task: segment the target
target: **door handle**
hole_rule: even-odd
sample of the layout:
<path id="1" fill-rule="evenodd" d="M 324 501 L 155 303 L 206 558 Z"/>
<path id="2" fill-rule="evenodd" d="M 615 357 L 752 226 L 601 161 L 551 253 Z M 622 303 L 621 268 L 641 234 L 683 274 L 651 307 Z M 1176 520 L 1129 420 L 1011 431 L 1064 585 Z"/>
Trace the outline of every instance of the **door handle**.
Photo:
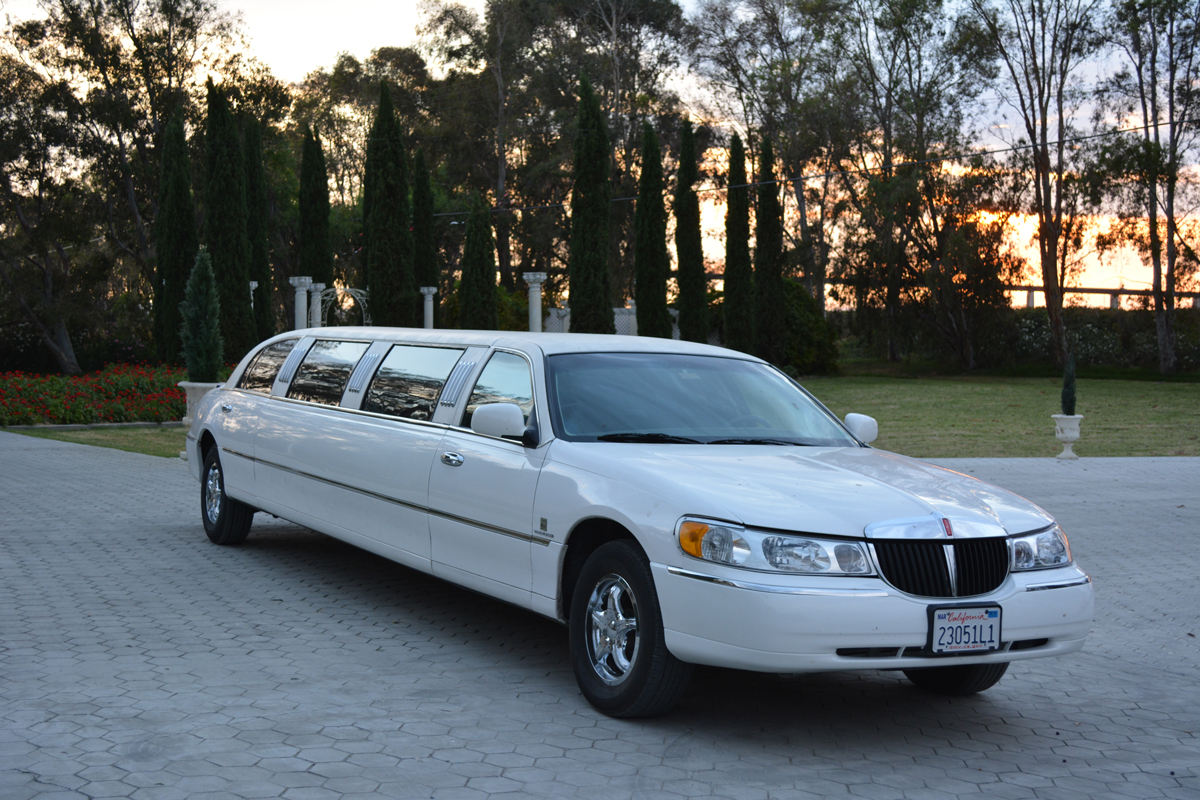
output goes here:
<path id="1" fill-rule="evenodd" d="M 231 404 L 221 404 L 221 411 L 224 413 L 229 413 L 233 410 Z"/>
<path id="2" fill-rule="evenodd" d="M 457 467 L 462 465 L 464 461 L 463 456 L 454 452 L 446 452 L 441 457 L 441 462 L 449 466 Z"/>

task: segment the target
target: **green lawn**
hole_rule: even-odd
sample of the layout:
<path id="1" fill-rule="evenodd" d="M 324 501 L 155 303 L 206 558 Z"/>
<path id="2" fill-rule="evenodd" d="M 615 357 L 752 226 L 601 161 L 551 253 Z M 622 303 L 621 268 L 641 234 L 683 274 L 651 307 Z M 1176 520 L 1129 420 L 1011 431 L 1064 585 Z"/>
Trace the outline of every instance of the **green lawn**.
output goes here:
<path id="1" fill-rule="evenodd" d="M 184 447 L 186 432 L 183 427 L 173 426 L 158 428 L 97 428 L 70 430 L 17 430 L 12 432 L 49 439 L 112 448 L 149 455 L 173 458 L 177 458 Z"/>
<path id="2" fill-rule="evenodd" d="M 1061 378 L 969 377 L 949 378 L 832 377 L 804 379 L 802 383 L 840 417 L 851 411 L 876 417 L 881 428 L 876 447 L 922 458 L 1054 456 L 1061 451 L 1050 415 L 1060 412 Z M 1077 384 L 1077 413 L 1083 415 L 1080 440 L 1074 449 L 1081 456 L 1200 456 L 1200 384 L 1080 379 Z"/>
<path id="3" fill-rule="evenodd" d="M 1061 380 L 1052 378 L 960 377 L 899 378 L 855 376 L 805 379 L 802 383 L 840 417 L 851 411 L 871 415 L 879 421 L 880 435 L 876 447 L 922 458 L 973 457 L 1051 457 L 1061 451 L 1050 415 L 1059 411 Z M 1077 412 L 1083 415 L 1081 439 L 1074 449 L 1082 456 L 1200 456 L 1200 384 L 1118 380 L 1079 379 Z M 102 428 L 67 431 L 40 430 L 19 432 L 42 437 L 176 458 L 184 443 L 185 431 L 179 427 L 164 428 Z"/>

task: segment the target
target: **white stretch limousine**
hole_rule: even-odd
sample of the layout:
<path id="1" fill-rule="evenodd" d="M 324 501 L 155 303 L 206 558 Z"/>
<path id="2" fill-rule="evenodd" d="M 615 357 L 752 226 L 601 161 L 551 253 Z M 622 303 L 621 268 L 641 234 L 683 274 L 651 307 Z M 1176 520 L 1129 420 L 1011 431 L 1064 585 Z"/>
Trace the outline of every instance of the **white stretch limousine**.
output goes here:
<path id="1" fill-rule="evenodd" d="M 918 686 L 952 695 L 982 691 L 1000 679 L 1010 661 L 1068 653 L 1081 648 L 1094 610 L 1091 580 L 1072 560 L 1065 535 L 1046 511 L 1012 494 L 963 475 L 869 447 L 877 427 L 871 418 L 850 414 L 845 425 L 786 375 L 757 359 L 717 347 L 637 337 L 324 327 L 271 338 L 241 361 L 226 384 L 205 396 L 188 436 L 188 461 L 201 486 L 202 524 L 213 543 L 231 545 L 244 541 L 256 509 L 277 515 L 406 565 L 567 623 L 572 664 L 583 695 L 611 716 L 646 716 L 666 711 L 684 692 L 692 663 L 782 673 L 858 669 L 902 670 Z"/>

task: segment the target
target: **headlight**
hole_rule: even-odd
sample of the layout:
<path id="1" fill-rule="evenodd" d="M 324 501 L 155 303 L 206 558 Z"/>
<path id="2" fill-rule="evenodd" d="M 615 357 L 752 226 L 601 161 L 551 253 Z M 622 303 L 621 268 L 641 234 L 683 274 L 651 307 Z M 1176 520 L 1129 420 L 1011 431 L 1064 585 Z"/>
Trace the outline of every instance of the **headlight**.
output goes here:
<path id="1" fill-rule="evenodd" d="M 798 535 L 784 535 L 752 531 L 735 525 L 699 520 L 684 520 L 679 524 L 678 535 L 681 548 L 690 555 L 711 562 L 751 569 L 800 574 L 851 575 L 870 575 L 874 572 L 863 545 L 856 542 L 821 539 Z"/>
<path id="2" fill-rule="evenodd" d="M 1012 571 L 1023 571 L 1050 568 L 1068 565 L 1072 561 L 1067 538 L 1057 524 L 1043 532 L 1012 538 Z"/>

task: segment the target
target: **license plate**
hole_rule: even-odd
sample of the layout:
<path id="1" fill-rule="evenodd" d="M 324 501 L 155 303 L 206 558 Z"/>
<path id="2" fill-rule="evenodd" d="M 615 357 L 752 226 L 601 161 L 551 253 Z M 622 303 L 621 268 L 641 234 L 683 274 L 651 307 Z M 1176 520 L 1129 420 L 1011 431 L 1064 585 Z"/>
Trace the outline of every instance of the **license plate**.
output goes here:
<path id="1" fill-rule="evenodd" d="M 984 652 L 998 650 L 1001 645 L 1001 607 L 994 605 L 982 606 L 934 607 L 930 609 L 930 650 L 936 654 L 951 654 Z"/>

